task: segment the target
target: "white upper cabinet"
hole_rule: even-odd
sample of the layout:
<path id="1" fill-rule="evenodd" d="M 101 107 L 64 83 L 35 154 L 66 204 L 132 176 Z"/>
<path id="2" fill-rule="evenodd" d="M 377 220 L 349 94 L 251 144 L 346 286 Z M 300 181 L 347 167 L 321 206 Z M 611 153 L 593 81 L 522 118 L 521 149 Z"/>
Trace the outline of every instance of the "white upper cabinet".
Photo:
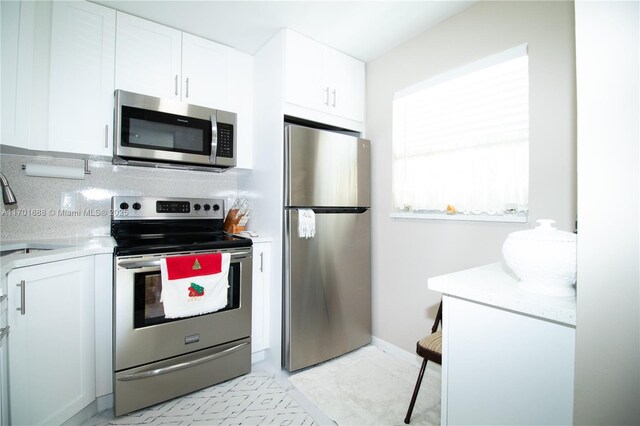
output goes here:
<path id="1" fill-rule="evenodd" d="M 181 51 L 182 33 L 177 30 L 123 13 L 117 12 L 115 88 L 166 99 L 180 100 L 181 70 Z"/>
<path id="2" fill-rule="evenodd" d="M 171 99 L 211 108 L 234 112 L 237 114 L 238 161 L 237 168 L 252 168 L 253 112 L 253 57 L 229 47 L 186 33 L 122 13 L 117 13 L 116 69 L 115 88 L 167 99 Z"/>
<path id="3" fill-rule="evenodd" d="M 319 110 L 325 110 L 327 106 L 328 87 L 324 85 L 323 70 L 323 54 L 324 46 L 312 40 L 291 31 L 287 31 L 285 54 L 285 101 L 291 103 Z"/>
<path id="4" fill-rule="evenodd" d="M 0 144 L 24 148 L 30 148 L 29 134 L 30 128 L 33 58 L 36 3 L 32 2 L 2 1 L 0 5 L 1 9 L 1 75 L 1 135 Z"/>
<path id="5" fill-rule="evenodd" d="M 323 113 L 362 123 L 364 119 L 365 79 L 365 68 L 364 63 L 290 30 L 286 32 L 285 61 L 284 99 L 286 103 L 299 106 Z M 312 114 L 300 118 L 316 119 Z"/>
<path id="6" fill-rule="evenodd" d="M 253 108 L 253 57 L 221 44 L 135 17 L 118 12 L 117 17 L 116 67 L 115 88 L 137 93 L 185 102 L 206 107 L 234 112 L 237 114 L 238 161 L 237 168 L 252 168 Z"/>
<path id="7" fill-rule="evenodd" d="M 172 99 L 212 108 L 229 110 L 228 69 L 229 56 L 233 49 L 208 40 L 148 21 L 122 13 L 117 14 L 116 88 L 166 99 Z"/>
<path id="8" fill-rule="evenodd" d="M 326 47 L 323 51 L 323 61 L 325 74 L 324 87 L 328 89 L 328 98 L 327 103 L 331 113 L 350 119 L 357 121 L 364 122 L 365 84 L 365 67 L 363 63 L 337 51 Z"/>
<path id="9" fill-rule="evenodd" d="M 238 167 L 252 168 L 253 108 L 253 57 L 226 46 L 149 21 L 119 12 L 91 2 L 75 1 L 35 2 L 26 1 L 2 2 L 1 6 L 2 33 L 1 90 L 1 144 L 31 150 L 78 154 L 85 156 L 111 157 L 113 152 L 114 90 L 118 89 L 237 113 Z"/>
<path id="10" fill-rule="evenodd" d="M 49 95 L 49 135 L 48 150 L 92 155 L 111 156 L 113 148 L 112 142 L 115 42 L 115 32 L 116 12 L 111 9 L 88 2 L 53 2 L 52 12 L 50 82 Z"/>
<path id="11" fill-rule="evenodd" d="M 194 104 L 225 110 L 229 110 L 228 76 L 229 74 L 227 66 L 232 49 L 205 39 L 183 32 L 182 39 L 182 100 Z"/>

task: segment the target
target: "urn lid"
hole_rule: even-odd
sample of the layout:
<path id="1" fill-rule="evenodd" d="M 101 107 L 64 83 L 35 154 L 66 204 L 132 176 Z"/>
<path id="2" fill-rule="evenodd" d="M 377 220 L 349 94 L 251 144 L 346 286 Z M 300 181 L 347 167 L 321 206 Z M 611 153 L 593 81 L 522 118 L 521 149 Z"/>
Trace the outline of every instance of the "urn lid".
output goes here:
<path id="1" fill-rule="evenodd" d="M 553 220 L 545 219 L 541 219 L 536 221 L 539 225 L 532 229 L 513 232 L 509 234 L 509 238 L 512 238 L 520 240 L 537 241 L 569 242 L 576 242 L 576 235 L 573 233 L 559 230 L 552 225 L 556 222 Z"/>

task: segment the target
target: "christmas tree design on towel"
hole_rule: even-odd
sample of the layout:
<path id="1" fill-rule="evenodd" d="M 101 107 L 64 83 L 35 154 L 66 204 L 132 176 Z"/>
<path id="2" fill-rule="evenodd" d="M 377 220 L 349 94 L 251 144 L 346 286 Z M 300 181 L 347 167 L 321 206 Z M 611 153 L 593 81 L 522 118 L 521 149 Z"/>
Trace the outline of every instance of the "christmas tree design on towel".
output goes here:
<path id="1" fill-rule="evenodd" d="M 161 298 L 164 308 L 165 318 L 171 319 L 199 315 L 214 312 L 225 307 L 228 302 L 228 274 L 230 262 L 230 253 L 206 254 L 168 257 L 161 260 L 161 267 L 162 287 Z"/>

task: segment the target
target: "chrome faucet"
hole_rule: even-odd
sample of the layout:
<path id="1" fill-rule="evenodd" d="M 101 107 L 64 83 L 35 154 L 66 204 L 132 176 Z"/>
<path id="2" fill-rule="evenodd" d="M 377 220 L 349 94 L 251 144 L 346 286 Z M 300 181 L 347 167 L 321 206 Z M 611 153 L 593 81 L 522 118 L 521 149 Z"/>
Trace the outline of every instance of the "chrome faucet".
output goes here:
<path id="1" fill-rule="evenodd" d="M 3 203 L 6 205 L 16 204 L 17 201 L 15 195 L 9 185 L 8 181 L 4 175 L 0 171 L 0 182 L 2 189 L 2 193 Z"/>

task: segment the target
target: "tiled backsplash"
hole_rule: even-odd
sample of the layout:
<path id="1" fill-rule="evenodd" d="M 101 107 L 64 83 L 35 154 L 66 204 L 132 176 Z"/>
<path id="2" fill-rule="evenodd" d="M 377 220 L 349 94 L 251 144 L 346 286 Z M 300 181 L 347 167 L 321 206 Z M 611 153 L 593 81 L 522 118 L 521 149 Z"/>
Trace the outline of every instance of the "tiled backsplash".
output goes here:
<path id="1" fill-rule="evenodd" d="M 116 195 L 135 195 L 177 197 L 209 197 L 224 198 L 226 210 L 237 196 L 237 170 L 231 170 L 221 173 L 202 172 L 123 166 L 115 166 L 108 162 L 98 161 L 88 161 L 91 174 L 85 175 L 85 180 L 35 177 L 27 176 L 20 166 L 28 163 L 83 168 L 82 160 L 10 155 L 3 154 L 0 159 L 0 170 L 6 177 L 16 196 L 17 204 L 12 206 L 3 206 L 0 218 L 0 240 L 67 238 L 109 235 L 111 196 Z M 75 199 L 75 207 L 66 211 L 61 210 L 61 193 L 71 193 Z"/>

